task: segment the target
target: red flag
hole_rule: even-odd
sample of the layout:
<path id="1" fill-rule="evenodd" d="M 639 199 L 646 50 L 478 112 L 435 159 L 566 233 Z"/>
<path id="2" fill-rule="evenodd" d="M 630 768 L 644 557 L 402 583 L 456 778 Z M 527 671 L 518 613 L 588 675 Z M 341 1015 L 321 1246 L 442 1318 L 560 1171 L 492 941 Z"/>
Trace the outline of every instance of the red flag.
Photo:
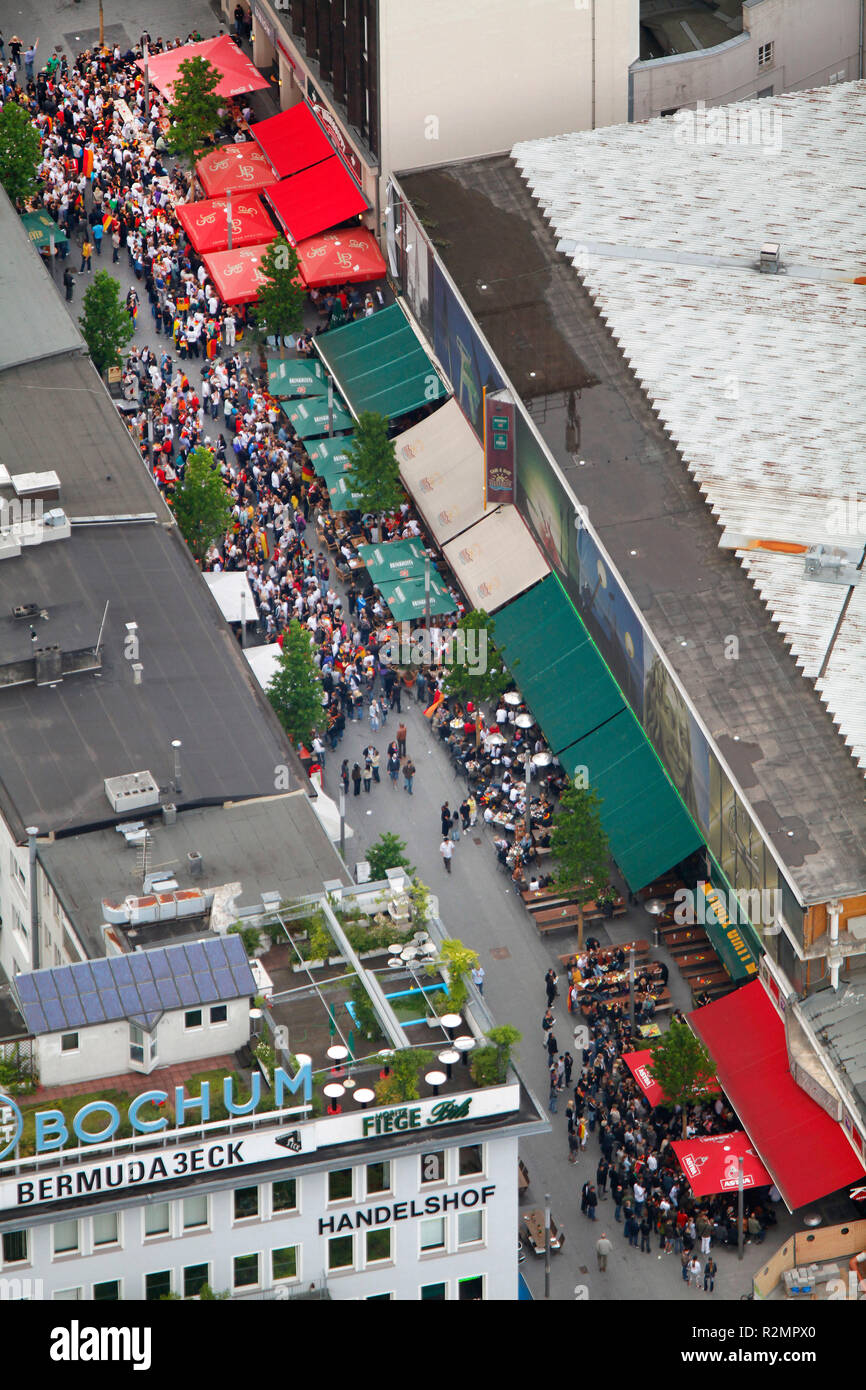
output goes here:
<path id="1" fill-rule="evenodd" d="M 84 151 L 82 159 L 82 173 L 88 177 L 92 176 L 94 165 L 94 158 L 92 150 L 88 148 Z"/>

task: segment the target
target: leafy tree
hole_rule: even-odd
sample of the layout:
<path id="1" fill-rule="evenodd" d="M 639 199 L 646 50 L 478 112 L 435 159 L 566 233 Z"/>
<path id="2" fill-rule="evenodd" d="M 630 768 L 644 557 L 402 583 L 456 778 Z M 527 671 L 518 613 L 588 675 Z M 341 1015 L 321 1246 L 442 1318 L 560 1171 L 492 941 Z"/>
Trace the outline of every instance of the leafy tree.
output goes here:
<path id="1" fill-rule="evenodd" d="M 445 671 L 445 693 L 473 703 L 477 708 L 485 700 L 497 700 L 510 684 L 509 673 L 493 640 L 495 625 L 493 617 L 482 609 L 465 613 L 458 621 L 452 653 L 454 658 Z"/>
<path id="2" fill-rule="evenodd" d="M 39 135 L 27 110 L 12 100 L 8 100 L 0 112 L 0 181 L 13 204 L 20 205 L 37 191 L 39 184 L 36 171 L 41 159 L 41 144 Z"/>
<path id="3" fill-rule="evenodd" d="M 439 960 L 447 969 L 450 983 L 446 1000 L 446 1012 L 460 1012 L 464 1006 L 468 995 L 468 989 L 465 978 L 479 963 L 478 953 L 465 946 L 463 942 L 455 938 L 445 938 L 440 945 Z M 428 967 L 431 973 L 439 967 L 435 963 Z"/>
<path id="4" fill-rule="evenodd" d="M 427 1049 L 405 1049 L 389 1054 L 382 1054 L 379 1060 L 389 1068 L 390 1074 L 378 1081 L 375 1088 L 378 1102 L 384 1105 L 410 1101 L 418 1098 L 418 1082 L 419 1074 L 431 1066 L 435 1055 Z"/>
<path id="5" fill-rule="evenodd" d="M 385 878 L 387 869 L 404 868 L 411 874 L 415 871 L 405 854 L 406 844 L 396 833 L 385 831 L 369 848 L 366 855 L 370 868 L 371 881 L 375 882 Z"/>
<path id="6" fill-rule="evenodd" d="M 592 789 L 568 784 L 562 793 L 550 843 L 551 850 L 557 861 L 554 886 L 571 890 L 576 895 L 578 910 L 578 948 L 583 950 L 583 906 L 601 894 L 608 883 L 610 874 L 608 840 L 600 819 L 601 798 Z"/>
<path id="7" fill-rule="evenodd" d="M 181 62 L 168 109 L 168 116 L 171 123 L 168 139 L 169 151 L 192 166 L 196 155 L 212 137 L 220 124 L 219 110 L 224 106 L 224 99 L 214 93 L 221 80 L 220 72 L 207 60 L 198 56 Z"/>
<path id="8" fill-rule="evenodd" d="M 388 438 L 388 422 L 383 416 L 374 412 L 362 412 L 358 417 L 354 438 L 346 453 L 351 461 L 351 483 L 354 490 L 360 494 L 362 510 L 379 515 L 394 509 L 402 503 L 404 494 L 399 479 L 399 471 L 393 441 Z"/>
<path id="9" fill-rule="evenodd" d="M 488 1031 L 486 1036 L 490 1039 L 497 1052 L 499 1068 L 499 1079 L 504 1082 L 507 1078 L 507 1072 L 512 1049 L 521 1039 L 522 1035 L 519 1030 L 510 1025 L 498 1025 Z"/>
<path id="10" fill-rule="evenodd" d="M 197 562 L 203 563 L 210 546 L 228 531 L 232 518 L 230 496 L 211 450 L 203 446 L 199 446 L 191 451 L 187 459 L 182 480 L 175 486 L 172 501 L 173 510 L 180 529 Z"/>
<path id="11" fill-rule="evenodd" d="M 654 1079 L 660 1086 L 666 1100 L 672 1105 L 682 1107 L 682 1135 L 686 1139 L 687 1105 L 712 1093 L 715 1080 L 715 1066 L 708 1052 L 686 1023 L 675 1020 L 665 1034 L 652 1045 L 652 1071 Z"/>
<path id="12" fill-rule="evenodd" d="M 121 365 L 123 349 L 133 336 L 134 324 L 125 306 L 119 299 L 119 284 L 106 271 L 99 271 L 85 293 L 83 301 L 83 313 L 79 317 L 79 323 L 91 357 L 101 375 L 109 368 Z"/>
<path id="13" fill-rule="evenodd" d="M 303 329 L 303 313 L 306 295 L 298 274 L 298 258 L 295 248 L 283 237 L 278 237 L 269 246 L 259 265 L 259 272 L 267 278 L 268 283 L 260 287 L 254 315 L 259 337 L 275 336 L 283 354 L 283 338 Z"/>
<path id="14" fill-rule="evenodd" d="M 293 618 L 286 634 L 278 666 L 266 692 L 283 727 L 294 745 L 309 744 L 314 731 L 321 724 L 323 713 L 320 678 L 313 657 L 309 630 Z"/>
<path id="15" fill-rule="evenodd" d="M 512 1046 L 520 1041 L 522 1035 L 518 1030 L 510 1025 L 500 1025 L 488 1031 L 486 1035 L 491 1042 L 473 1050 L 470 1065 L 471 1074 L 476 1084 L 482 1086 L 501 1084 L 507 1080 Z"/>

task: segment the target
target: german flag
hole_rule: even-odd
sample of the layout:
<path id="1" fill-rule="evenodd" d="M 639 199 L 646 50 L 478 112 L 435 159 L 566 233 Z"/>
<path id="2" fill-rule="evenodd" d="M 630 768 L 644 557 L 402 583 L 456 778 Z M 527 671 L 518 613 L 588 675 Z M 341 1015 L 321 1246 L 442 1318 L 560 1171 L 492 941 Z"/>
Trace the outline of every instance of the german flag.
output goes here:
<path id="1" fill-rule="evenodd" d="M 91 177 L 93 173 L 94 163 L 93 151 L 89 148 L 84 150 L 82 158 L 82 167 L 81 172 L 87 177 Z"/>
<path id="2" fill-rule="evenodd" d="M 109 213 L 103 216 L 103 230 L 104 234 L 108 234 L 112 227 L 114 219 L 112 215 Z"/>

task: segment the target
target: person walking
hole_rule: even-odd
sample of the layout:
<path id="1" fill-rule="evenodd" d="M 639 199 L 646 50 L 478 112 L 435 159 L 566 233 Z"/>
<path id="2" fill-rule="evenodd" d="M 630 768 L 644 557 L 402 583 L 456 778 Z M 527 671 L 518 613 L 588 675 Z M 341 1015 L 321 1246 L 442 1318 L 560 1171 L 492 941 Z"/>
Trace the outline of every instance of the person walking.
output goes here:
<path id="1" fill-rule="evenodd" d="M 92 244 L 86 235 L 82 247 L 82 261 L 79 273 L 92 273 L 91 259 L 92 253 Z"/>
<path id="2" fill-rule="evenodd" d="M 396 735 L 398 750 L 398 754 L 401 758 L 406 756 L 407 729 L 405 723 L 401 722 L 398 726 Z"/>
<path id="3" fill-rule="evenodd" d="M 547 997 L 548 1006 L 552 1006 L 557 993 L 557 976 L 555 971 L 551 967 L 548 971 L 545 977 L 545 986 Z"/>
<path id="4" fill-rule="evenodd" d="M 703 1274 L 703 1279 L 704 1291 L 711 1293 L 714 1291 L 714 1284 L 717 1267 L 716 1263 L 710 1255 L 704 1265 Z"/>
<path id="5" fill-rule="evenodd" d="M 413 794 L 413 786 L 416 769 L 414 763 L 409 759 L 403 766 L 404 788 L 409 794 Z"/>
<path id="6" fill-rule="evenodd" d="M 691 1254 L 689 1250 L 684 1250 L 681 1256 L 681 1273 L 683 1282 L 687 1284 L 689 1279 L 689 1267 L 691 1259 Z"/>
<path id="7" fill-rule="evenodd" d="M 552 1028 L 547 1035 L 547 1048 L 549 1063 L 552 1064 L 559 1050 L 557 1041 Z"/>
<path id="8" fill-rule="evenodd" d="M 344 794 L 348 794 L 350 779 L 350 775 L 348 759 L 344 759 L 342 763 L 340 775 L 342 787 Z"/>
<path id="9" fill-rule="evenodd" d="M 587 1217 L 594 1222 L 596 1219 L 596 1209 L 598 1201 L 598 1195 L 594 1185 L 590 1184 L 589 1191 L 587 1195 Z"/>
<path id="10" fill-rule="evenodd" d="M 387 769 L 389 777 L 391 781 L 392 788 L 396 788 L 400 770 L 400 759 L 396 753 L 392 753 L 389 757 L 387 763 Z"/>
<path id="11" fill-rule="evenodd" d="M 447 836 L 440 842 L 439 850 L 442 857 L 447 874 L 451 874 L 451 862 L 453 851 L 453 844 Z"/>
<path id="12" fill-rule="evenodd" d="M 359 764 L 356 762 L 353 766 L 351 773 L 351 777 L 353 784 L 353 793 L 356 798 L 360 793 L 362 776 Z"/>
<path id="13" fill-rule="evenodd" d="M 547 1039 L 548 1035 L 553 1028 L 555 1021 L 551 1006 L 549 1004 L 542 1018 L 543 1044 L 546 1050 L 547 1046 Z"/>
<path id="14" fill-rule="evenodd" d="M 371 701 L 369 707 L 369 716 L 371 729 L 374 733 L 380 728 L 380 706 L 375 696 Z"/>
<path id="15" fill-rule="evenodd" d="M 599 1162 L 597 1167 L 596 1184 L 601 1197 L 606 1197 L 606 1190 L 608 1177 L 610 1170 L 610 1164 L 602 1157 Z"/>
<path id="16" fill-rule="evenodd" d="M 648 1215 L 644 1214 L 639 1221 L 640 1245 L 640 1251 L 648 1253 L 651 1251 L 650 1238 L 652 1227 Z"/>
<path id="17" fill-rule="evenodd" d="M 451 813 L 449 803 L 445 802 L 440 809 L 440 816 L 441 832 L 444 839 L 450 837 L 451 823 Z"/>
<path id="18" fill-rule="evenodd" d="M 637 1249 L 638 1243 L 639 1225 L 632 1213 L 628 1213 L 624 1221 L 623 1232 L 630 1246 Z"/>
<path id="19" fill-rule="evenodd" d="M 483 996 L 484 990 L 485 969 L 480 963 L 471 970 L 471 976 L 473 983 L 478 990 L 479 994 Z"/>
<path id="20" fill-rule="evenodd" d="M 588 1136 L 588 1126 L 585 1118 L 582 1114 L 579 1118 L 577 1127 L 579 1143 L 581 1150 L 585 1150 Z"/>
<path id="21" fill-rule="evenodd" d="M 603 1233 L 596 1243 L 598 1266 L 600 1272 L 606 1272 L 607 1268 L 607 1259 L 613 1248 L 612 1244 L 605 1232 Z"/>
<path id="22" fill-rule="evenodd" d="M 573 1164 L 578 1162 L 579 1149 L 577 1135 L 573 1123 L 569 1124 L 568 1136 L 569 1162 Z"/>
<path id="23" fill-rule="evenodd" d="M 119 261 L 119 254 L 121 243 L 121 239 L 119 229 L 115 228 L 112 233 L 111 242 L 112 240 L 112 263 L 116 265 Z"/>
<path id="24" fill-rule="evenodd" d="M 72 301 L 73 297 L 74 279 L 75 272 L 72 268 L 67 266 L 64 271 L 63 278 L 63 283 L 65 288 L 65 292 L 66 301 Z"/>
<path id="25" fill-rule="evenodd" d="M 557 1113 L 558 1097 L 558 1092 L 555 1080 L 555 1075 L 552 1071 L 550 1078 L 549 1091 L 549 1109 L 551 1113 Z"/>
<path id="26" fill-rule="evenodd" d="M 381 756 L 378 749 L 371 746 L 369 754 L 372 769 L 373 781 L 380 784 L 380 770 Z"/>
<path id="27" fill-rule="evenodd" d="M 590 1187 L 590 1183 L 588 1179 L 583 1185 L 581 1191 L 581 1201 L 580 1210 L 583 1215 L 587 1215 L 587 1204 Z"/>
<path id="28" fill-rule="evenodd" d="M 700 1280 L 702 1272 L 700 1261 L 696 1254 L 691 1260 L 689 1264 L 689 1284 L 697 1289 L 700 1285 Z"/>
<path id="29" fill-rule="evenodd" d="M 457 843 L 460 839 L 461 832 L 460 825 L 460 813 L 456 808 L 451 817 L 451 822 L 450 835 L 453 842 Z"/>
<path id="30" fill-rule="evenodd" d="M 366 755 L 363 773 L 363 783 L 365 793 L 369 794 L 371 790 L 372 778 L 372 763 L 370 757 Z"/>

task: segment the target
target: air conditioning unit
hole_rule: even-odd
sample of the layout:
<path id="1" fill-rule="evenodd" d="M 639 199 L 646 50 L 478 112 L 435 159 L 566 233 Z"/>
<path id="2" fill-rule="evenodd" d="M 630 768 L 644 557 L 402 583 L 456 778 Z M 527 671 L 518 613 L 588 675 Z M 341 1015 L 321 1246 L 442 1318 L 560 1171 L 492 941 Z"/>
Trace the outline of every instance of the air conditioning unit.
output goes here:
<path id="1" fill-rule="evenodd" d="M 106 795 L 115 812 L 122 814 L 144 807 L 159 805 L 159 788 L 150 771 L 142 771 L 104 780 L 104 787 Z"/>

